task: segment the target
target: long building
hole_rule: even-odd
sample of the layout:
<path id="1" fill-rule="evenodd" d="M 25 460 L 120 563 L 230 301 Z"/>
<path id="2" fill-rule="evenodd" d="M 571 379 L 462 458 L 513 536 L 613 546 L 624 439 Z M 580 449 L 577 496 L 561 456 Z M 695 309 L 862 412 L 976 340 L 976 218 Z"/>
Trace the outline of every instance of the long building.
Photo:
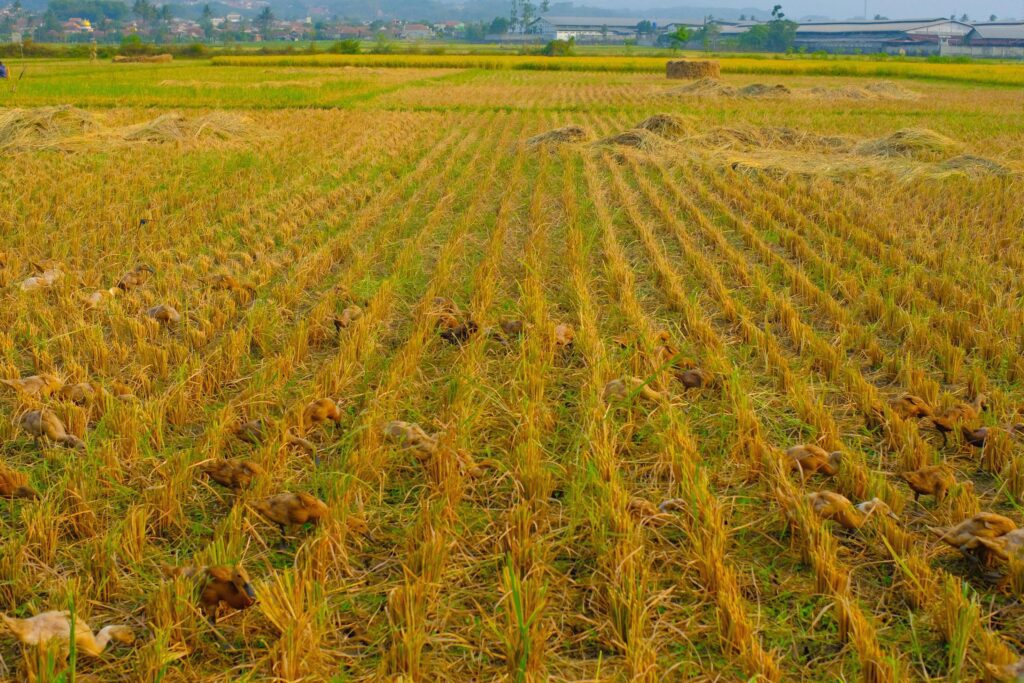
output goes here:
<path id="1" fill-rule="evenodd" d="M 832 53 L 849 53 L 856 52 L 918 55 L 939 54 L 942 43 L 959 42 L 974 28 L 969 24 L 945 18 L 932 19 L 829 22 L 813 22 L 803 23 L 797 28 L 794 46 L 812 51 L 824 51 Z"/>
<path id="2" fill-rule="evenodd" d="M 699 28 L 700 22 L 687 21 L 679 19 L 666 18 L 562 16 L 541 16 L 531 27 L 531 32 L 546 40 L 566 40 L 573 39 L 580 43 L 621 43 L 627 40 L 637 40 L 641 42 L 653 42 L 658 35 L 673 31 L 680 25 Z M 651 32 L 641 34 L 637 28 L 645 21 L 651 24 Z"/>

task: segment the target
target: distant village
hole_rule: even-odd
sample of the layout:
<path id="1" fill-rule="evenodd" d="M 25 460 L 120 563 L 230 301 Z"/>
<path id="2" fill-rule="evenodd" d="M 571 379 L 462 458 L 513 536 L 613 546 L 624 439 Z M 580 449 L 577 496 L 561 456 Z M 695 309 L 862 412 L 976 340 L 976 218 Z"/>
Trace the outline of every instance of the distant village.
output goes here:
<path id="1" fill-rule="evenodd" d="M 0 42 L 34 41 L 41 43 L 116 43 L 132 36 L 149 43 L 193 43 L 343 41 L 347 51 L 371 50 L 374 43 L 401 41 L 426 44 L 457 41 L 529 45 L 561 40 L 572 44 L 681 47 L 721 50 L 779 51 L 1024 58 L 1024 22 L 989 16 L 985 22 L 966 16 L 895 20 L 880 16 L 867 20 L 794 22 L 780 15 L 768 21 L 717 19 L 709 16 L 698 20 L 667 17 L 602 17 L 538 15 L 528 20 L 498 17 L 490 22 L 351 21 L 331 15 L 326 7 L 311 7 L 308 16 L 298 20 L 279 19 L 264 0 L 230 0 L 217 6 L 234 10 L 217 17 L 207 5 L 194 5 L 196 18 L 184 18 L 171 14 L 170 5 L 156 5 L 147 0 L 134 0 L 132 6 L 117 0 L 51 0 L 46 12 L 29 12 L 16 0 L 0 9 Z"/>

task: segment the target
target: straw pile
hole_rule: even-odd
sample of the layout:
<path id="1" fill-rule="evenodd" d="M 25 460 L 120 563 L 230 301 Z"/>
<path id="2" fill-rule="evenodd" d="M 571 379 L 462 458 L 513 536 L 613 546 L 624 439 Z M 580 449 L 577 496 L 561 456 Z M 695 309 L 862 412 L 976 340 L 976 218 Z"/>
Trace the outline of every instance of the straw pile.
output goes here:
<path id="1" fill-rule="evenodd" d="M 576 125 L 571 125 L 565 127 L 554 129 L 527 139 L 525 142 L 526 147 L 531 148 L 543 146 L 547 146 L 578 143 L 588 141 L 593 137 L 587 129 Z"/>
<path id="2" fill-rule="evenodd" d="M 668 61 L 666 68 L 666 74 L 668 79 L 701 79 L 708 78 L 715 79 L 721 77 L 720 63 L 713 61 L 679 60 Z"/>
<path id="3" fill-rule="evenodd" d="M 910 128 L 897 131 L 889 135 L 880 138 L 864 141 L 856 147 L 856 153 L 867 156 L 894 157 L 909 157 L 921 160 L 932 160 L 944 158 L 959 149 L 959 143 L 930 129 L 918 128 Z"/>
<path id="4" fill-rule="evenodd" d="M 112 63 L 161 63 L 173 61 L 173 55 L 169 54 L 160 54 L 158 55 L 135 55 L 131 56 L 121 55 L 113 56 Z"/>
<path id="5" fill-rule="evenodd" d="M 711 78 L 702 78 L 691 84 L 670 90 L 664 94 L 669 95 L 680 95 L 704 97 L 727 97 L 756 98 L 790 96 L 794 91 L 782 84 L 776 84 L 772 85 L 760 83 L 754 83 L 741 87 L 731 86 Z"/>
<path id="6" fill-rule="evenodd" d="M 683 135 L 686 131 L 687 127 L 683 119 L 677 116 L 670 114 L 661 113 L 652 116 L 646 119 L 635 126 L 636 129 L 649 131 L 662 137 L 669 138 L 677 138 Z"/>
<path id="7" fill-rule="evenodd" d="M 211 139 L 224 140 L 240 138 L 248 134 L 250 127 L 248 120 L 235 114 L 215 112 L 190 119 L 175 113 L 165 114 L 151 121 L 122 127 L 106 125 L 92 113 L 69 106 L 57 106 L 32 109 L 9 109 L 0 114 L 0 152 L 59 151 L 87 151 L 97 149 L 109 149 L 143 143 L 187 142 L 199 139 L 207 141 Z"/>
<path id="8" fill-rule="evenodd" d="M 969 176 L 988 175 L 1005 176 L 1010 174 L 1011 170 L 1005 166 L 991 159 L 973 155 L 966 154 L 955 156 L 936 164 L 935 170 L 940 173 L 947 174 L 956 173 Z"/>
<path id="9" fill-rule="evenodd" d="M 89 112 L 70 106 L 45 107 L 36 109 L 9 109 L 0 113 L 0 150 L 19 149 L 31 147 L 43 149 L 48 148 L 67 138 L 92 134 L 99 130 L 100 126 Z"/>
<path id="10" fill-rule="evenodd" d="M 649 130 L 643 129 L 632 129 L 600 140 L 594 143 L 594 146 L 607 147 L 628 147 L 643 151 L 649 152 L 657 150 L 665 144 L 665 140 Z"/>

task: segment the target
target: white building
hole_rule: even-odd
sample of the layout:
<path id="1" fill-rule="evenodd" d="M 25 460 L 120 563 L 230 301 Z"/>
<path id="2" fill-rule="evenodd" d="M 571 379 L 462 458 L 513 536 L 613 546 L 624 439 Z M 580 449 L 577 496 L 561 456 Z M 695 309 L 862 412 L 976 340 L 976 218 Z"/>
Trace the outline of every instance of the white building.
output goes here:
<path id="1" fill-rule="evenodd" d="M 573 39 L 582 43 L 620 43 L 627 39 L 646 40 L 653 41 L 657 36 L 673 30 L 678 26 L 699 27 L 699 23 L 683 21 L 676 19 L 656 19 L 612 17 L 594 17 L 542 16 L 531 25 L 531 31 L 548 40 L 566 40 Z M 638 30 L 638 26 L 645 21 L 652 23 L 651 32 L 641 35 Z"/>

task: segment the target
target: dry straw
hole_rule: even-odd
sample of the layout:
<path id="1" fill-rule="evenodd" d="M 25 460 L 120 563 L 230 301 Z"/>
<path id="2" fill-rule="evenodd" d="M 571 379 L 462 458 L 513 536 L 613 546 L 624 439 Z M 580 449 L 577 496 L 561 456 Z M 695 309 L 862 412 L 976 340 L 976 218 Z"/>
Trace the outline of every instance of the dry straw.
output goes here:
<path id="1" fill-rule="evenodd" d="M 57 106 L 31 109 L 10 109 L 0 115 L 0 151 L 8 152 L 57 151 L 84 151 L 94 149 L 107 149 L 139 143 L 185 142 L 201 138 L 226 140 L 245 137 L 250 132 L 250 122 L 242 116 L 223 112 L 214 112 L 193 118 L 174 113 L 164 114 L 148 122 L 120 127 L 107 125 L 94 114 L 71 106 Z"/>
<path id="2" fill-rule="evenodd" d="M 668 79 L 692 79 L 719 78 L 721 74 L 720 63 L 713 61 L 673 60 L 666 63 L 666 74 Z"/>

